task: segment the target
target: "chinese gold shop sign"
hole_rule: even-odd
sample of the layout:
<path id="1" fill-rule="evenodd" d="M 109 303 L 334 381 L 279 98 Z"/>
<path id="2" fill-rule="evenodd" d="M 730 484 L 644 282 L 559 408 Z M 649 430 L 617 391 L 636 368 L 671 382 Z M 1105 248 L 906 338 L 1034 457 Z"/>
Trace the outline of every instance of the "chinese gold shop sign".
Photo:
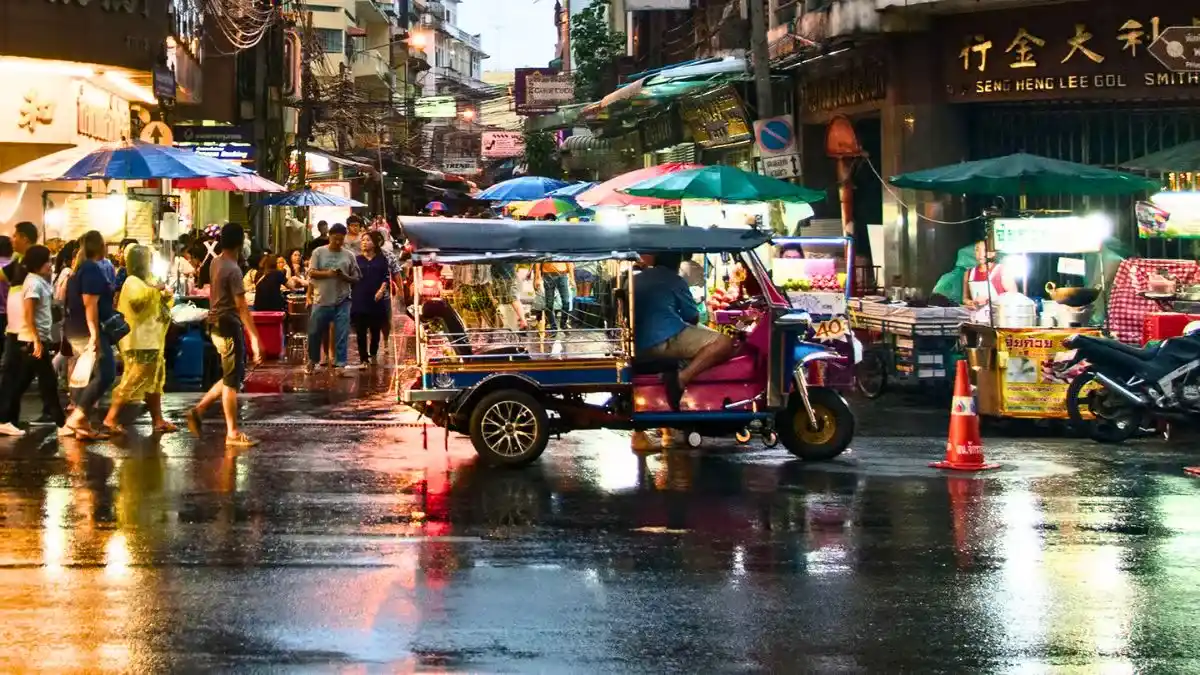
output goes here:
<path id="1" fill-rule="evenodd" d="M 1044 9 L 1047 15 L 1053 10 L 1054 17 L 1013 13 L 998 13 L 995 20 L 977 28 L 965 27 L 965 38 L 954 48 L 947 78 L 947 92 L 953 100 L 1008 100 L 1050 98 L 1122 98 L 1200 96 L 1200 73 L 1173 73 L 1164 69 L 1146 49 L 1170 25 L 1200 25 L 1200 18 L 1166 19 L 1160 16 L 1134 17 L 1112 20 L 1101 16 L 1089 22 L 1085 4 Z"/>
<path id="2" fill-rule="evenodd" d="M 752 140 L 753 136 L 750 126 L 747 122 L 740 98 L 732 87 L 727 86 L 699 96 L 685 98 L 682 102 L 680 112 L 683 122 L 691 131 L 695 142 L 704 147 L 710 147 L 730 144 Z"/>

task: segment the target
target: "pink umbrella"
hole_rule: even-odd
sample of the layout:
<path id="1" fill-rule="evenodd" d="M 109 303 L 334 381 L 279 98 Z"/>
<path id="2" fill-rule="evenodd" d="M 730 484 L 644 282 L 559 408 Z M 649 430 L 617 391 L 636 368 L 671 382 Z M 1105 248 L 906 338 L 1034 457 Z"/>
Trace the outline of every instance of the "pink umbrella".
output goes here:
<path id="1" fill-rule="evenodd" d="M 609 206 L 662 206 L 679 202 L 656 198 L 632 196 L 619 191 L 644 180 L 692 168 L 699 168 L 703 165 L 687 163 L 667 163 L 630 172 L 601 183 L 575 197 L 576 202 L 586 207 Z"/>
<path id="2" fill-rule="evenodd" d="M 285 187 L 256 174 L 248 174 L 239 176 L 202 178 L 176 179 L 172 181 L 172 186 L 179 189 L 249 192 L 283 192 L 288 191 Z"/>

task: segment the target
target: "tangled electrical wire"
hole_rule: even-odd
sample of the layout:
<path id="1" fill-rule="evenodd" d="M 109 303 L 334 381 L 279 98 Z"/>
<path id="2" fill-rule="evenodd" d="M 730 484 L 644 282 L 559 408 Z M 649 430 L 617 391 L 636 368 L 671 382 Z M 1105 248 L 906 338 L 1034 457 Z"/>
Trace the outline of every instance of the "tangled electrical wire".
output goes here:
<path id="1" fill-rule="evenodd" d="M 216 48 L 217 53 L 226 55 L 252 48 L 261 42 L 271 25 L 279 16 L 278 12 L 267 3 L 261 3 L 256 0 L 198 0 L 201 6 L 202 15 L 212 17 L 212 22 L 231 49 Z"/>

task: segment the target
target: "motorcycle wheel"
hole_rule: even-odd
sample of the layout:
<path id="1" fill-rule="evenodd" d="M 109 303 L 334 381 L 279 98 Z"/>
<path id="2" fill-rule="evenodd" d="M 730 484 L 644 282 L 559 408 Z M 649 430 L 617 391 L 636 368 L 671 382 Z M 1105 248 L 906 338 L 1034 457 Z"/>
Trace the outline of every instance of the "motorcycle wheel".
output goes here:
<path id="1" fill-rule="evenodd" d="M 793 392 L 785 409 L 780 411 L 776 419 L 775 430 L 781 442 L 790 453 L 804 461 L 828 461 L 839 455 L 847 449 L 853 437 L 856 423 L 853 413 L 843 398 L 834 390 L 822 387 L 809 388 L 809 398 L 817 420 L 816 428 L 811 425 L 800 394 Z"/>
<path id="2" fill-rule="evenodd" d="M 1098 442 L 1108 444 L 1119 444 L 1130 438 L 1137 432 L 1140 413 L 1135 407 L 1127 403 L 1097 381 L 1094 374 L 1089 371 L 1076 376 L 1068 387 L 1066 397 L 1066 406 L 1069 418 L 1073 426 Z M 1091 383 L 1097 386 L 1085 391 Z"/>

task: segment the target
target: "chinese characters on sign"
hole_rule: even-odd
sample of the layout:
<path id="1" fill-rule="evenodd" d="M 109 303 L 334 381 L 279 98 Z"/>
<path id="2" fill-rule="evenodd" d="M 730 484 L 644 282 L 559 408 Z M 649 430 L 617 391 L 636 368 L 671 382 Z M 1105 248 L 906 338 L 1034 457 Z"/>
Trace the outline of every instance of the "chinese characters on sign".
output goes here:
<path id="1" fill-rule="evenodd" d="M 1029 12 L 995 13 L 984 25 L 978 16 L 947 20 L 957 34 L 965 36 L 956 48 L 947 80 L 947 93 L 964 99 L 1001 97 L 1011 99 L 1049 97 L 1063 90 L 1085 97 L 1137 96 L 1140 90 L 1178 86 L 1191 96 L 1200 97 L 1200 72 L 1167 72 L 1153 59 L 1151 46 L 1169 27 L 1190 24 L 1200 26 L 1200 17 L 1150 16 L 1092 17 L 1081 13 L 1077 6 L 1042 10 L 1031 17 Z"/>
<path id="2" fill-rule="evenodd" d="M 751 128 L 746 119 L 740 98 L 732 87 L 726 86 L 710 93 L 694 97 L 684 98 L 680 110 L 683 122 L 691 131 L 695 142 L 705 147 L 720 146 L 750 140 L 752 136 Z"/>

